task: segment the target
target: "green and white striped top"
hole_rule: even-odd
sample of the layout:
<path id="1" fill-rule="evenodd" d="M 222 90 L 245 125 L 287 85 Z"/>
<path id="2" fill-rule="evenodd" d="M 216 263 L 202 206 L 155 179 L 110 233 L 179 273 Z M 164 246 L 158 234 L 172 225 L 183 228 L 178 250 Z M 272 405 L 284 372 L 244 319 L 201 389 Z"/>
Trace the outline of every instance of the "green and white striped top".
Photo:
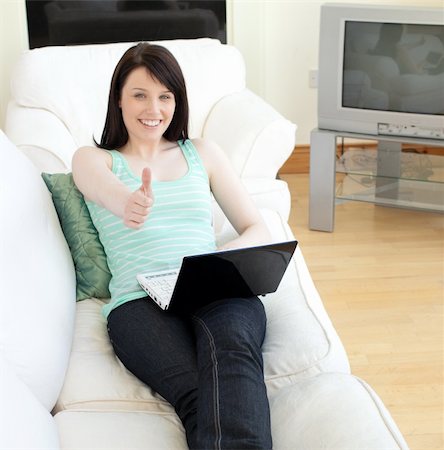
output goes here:
<path id="1" fill-rule="evenodd" d="M 110 284 L 111 301 L 102 310 L 105 317 L 116 307 L 128 301 L 147 296 L 135 280 L 138 272 L 174 268 L 179 266 L 183 256 L 214 251 L 216 247 L 214 232 L 212 225 L 212 212 L 211 195 L 207 173 L 196 149 L 190 140 L 178 141 L 188 165 L 188 172 L 179 179 L 172 181 L 152 181 L 152 188 L 154 196 L 154 204 L 144 226 L 137 230 L 126 227 L 121 218 L 114 215 L 108 210 L 90 201 L 86 202 L 92 219 L 104 248 L 112 277 Z M 142 180 L 131 171 L 125 158 L 116 150 L 108 152 L 112 155 L 112 172 L 133 191 L 140 188 Z"/>

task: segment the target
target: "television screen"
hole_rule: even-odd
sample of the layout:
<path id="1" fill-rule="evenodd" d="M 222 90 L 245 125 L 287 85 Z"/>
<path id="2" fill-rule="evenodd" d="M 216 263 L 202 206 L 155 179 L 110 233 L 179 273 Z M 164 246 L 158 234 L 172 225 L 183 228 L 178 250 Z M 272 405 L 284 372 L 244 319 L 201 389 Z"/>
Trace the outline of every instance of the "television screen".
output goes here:
<path id="1" fill-rule="evenodd" d="M 342 76 L 342 106 L 350 108 L 435 115 L 444 115 L 444 106 L 442 95 L 444 88 L 444 25 L 391 23 L 345 20 L 344 53 Z"/>

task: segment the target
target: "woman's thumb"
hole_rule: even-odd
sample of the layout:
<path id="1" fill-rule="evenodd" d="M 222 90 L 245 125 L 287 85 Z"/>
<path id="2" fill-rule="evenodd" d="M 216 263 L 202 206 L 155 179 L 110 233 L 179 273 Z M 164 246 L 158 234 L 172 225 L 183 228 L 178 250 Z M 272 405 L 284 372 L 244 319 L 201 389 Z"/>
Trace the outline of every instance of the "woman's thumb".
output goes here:
<path id="1" fill-rule="evenodd" d="M 146 196 L 150 196 L 152 194 L 151 185 L 151 171 L 149 167 L 145 167 L 142 172 L 142 178 L 141 176 L 142 182 L 142 189 L 144 192 Z"/>

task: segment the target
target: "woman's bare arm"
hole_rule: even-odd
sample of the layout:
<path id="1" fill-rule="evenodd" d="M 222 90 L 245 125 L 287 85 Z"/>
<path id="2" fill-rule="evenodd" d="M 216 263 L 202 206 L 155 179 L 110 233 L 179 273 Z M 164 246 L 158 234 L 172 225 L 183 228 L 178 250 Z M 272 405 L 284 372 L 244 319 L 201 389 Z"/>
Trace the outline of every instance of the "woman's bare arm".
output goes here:
<path id="1" fill-rule="evenodd" d="M 216 200 L 231 223 L 240 236 L 224 245 L 223 248 L 236 248 L 262 244 L 270 242 L 271 238 L 269 231 L 258 210 L 254 204 L 239 177 L 235 172 L 224 152 L 215 144 L 209 141 L 199 139 L 193 141 L 202 158 L 210 180 L 211 189 Z"/>
<path id="2" fill-rule="evenodd" d="M 111 171 L 112 163 L 112 159 L 110 155 L 102 150 L 94 147 L 82 147 L 75 152 L 72 162 L 72 169 L 74 182 L 85 198 L 107 209 L 115 215 L 122 218 L 124 222 L 128 227 L 135 228 L 140 228 L 146 220 L 153 202 L 153 196 L 151 188 L 151 173 L 149 169 L 145 168 L 142 175 L 142 183 L 140 188 L 133 192 L 118 179 Z"/>

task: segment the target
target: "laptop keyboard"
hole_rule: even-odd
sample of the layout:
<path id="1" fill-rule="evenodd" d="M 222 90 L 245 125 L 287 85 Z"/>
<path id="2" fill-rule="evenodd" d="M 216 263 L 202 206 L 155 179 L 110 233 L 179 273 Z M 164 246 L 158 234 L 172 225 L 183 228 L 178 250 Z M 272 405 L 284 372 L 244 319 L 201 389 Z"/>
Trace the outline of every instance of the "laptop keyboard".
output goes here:
<path id="1" fill-rule="evenodd" d="M 169 302 L 171 298 L 178 275 L 177 272 L 168 273 L 159 275 L 151 275 L 145 276 L 148 285 L 150 290 L 152 291 L 152 295 L 155 297 L 154 300 L 159 301 L 164 304 Z"/>

